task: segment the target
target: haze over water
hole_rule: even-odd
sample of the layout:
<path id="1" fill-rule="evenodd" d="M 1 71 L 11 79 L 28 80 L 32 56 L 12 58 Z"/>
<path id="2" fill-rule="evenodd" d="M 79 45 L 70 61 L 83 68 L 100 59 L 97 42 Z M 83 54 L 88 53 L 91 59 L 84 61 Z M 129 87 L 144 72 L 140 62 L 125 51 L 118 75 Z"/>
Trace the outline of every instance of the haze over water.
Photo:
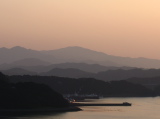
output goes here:
<path id="1" fill-rule="evenodd" d="M 118 106 L 114 106 L 92 107 L 81 107 L 83 110 L 84 111 L 72 112 L 58 113 L 49 115 L 39 116 L 22 117 L 10 118 L 13 119 L 159 119 L 160 117 L 159 111 L 160 109 L 160 97 L 153 97 L 155 98 L 150 97 L 148 98 L 107 98 L 96 100 L 95 101 L 95 102 L 100 103 L 119 103 L 127 101 L 133 104 L 131 105 L 133 106 L 122 107 Z"/>

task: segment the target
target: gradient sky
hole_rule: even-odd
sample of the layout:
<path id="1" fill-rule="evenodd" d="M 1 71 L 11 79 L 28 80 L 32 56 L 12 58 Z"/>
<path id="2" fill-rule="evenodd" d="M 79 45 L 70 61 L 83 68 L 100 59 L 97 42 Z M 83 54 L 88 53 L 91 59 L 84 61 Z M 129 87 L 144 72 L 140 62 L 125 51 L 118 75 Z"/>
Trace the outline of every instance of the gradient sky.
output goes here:
<path id="1" fill-rule="evenodd" d="M 7 47 L 20 46 L 32 49 L 41 50 L 48 50 L 61 48 L 71 46 L 79 46 L 87 48 L 98 51 L 104 52 L 108 54 L 120 56 L 137 57 L 144 57 L 156 59 L 160 59 L 160 0 L 0 0 L 0 47 Z"/>

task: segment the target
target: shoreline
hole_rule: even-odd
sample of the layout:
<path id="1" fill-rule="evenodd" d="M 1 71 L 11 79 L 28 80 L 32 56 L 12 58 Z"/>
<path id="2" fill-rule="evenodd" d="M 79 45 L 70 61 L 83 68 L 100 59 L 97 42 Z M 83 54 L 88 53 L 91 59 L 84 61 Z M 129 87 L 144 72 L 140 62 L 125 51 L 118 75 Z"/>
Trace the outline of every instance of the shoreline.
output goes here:
<path id="1" fill-rule="evenodd" d="M 0 109 L 0 116 L 15 116 L 30 115 L 42 115 L 55 113 L 62 112 L 72 112 L 77 111 L 81 111 L 83 110 L 78 107 L 74 106 L 68 106 L 70 107 L 56 108 L 44 108 L 30 109 Z"/>

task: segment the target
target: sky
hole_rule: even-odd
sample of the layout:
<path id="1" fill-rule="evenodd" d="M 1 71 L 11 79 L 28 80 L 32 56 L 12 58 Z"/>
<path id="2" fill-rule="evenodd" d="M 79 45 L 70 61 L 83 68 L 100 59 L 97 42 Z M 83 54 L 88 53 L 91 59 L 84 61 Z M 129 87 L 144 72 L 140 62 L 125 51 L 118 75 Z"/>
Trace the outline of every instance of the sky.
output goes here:
<path id="1" fill-rule="evenodd" d="M 112 55 L 130 57 L 143 57 L 155 59 L 160 59 L 160 0 L 0 0 L 0 47 L 5 47 L 10 48 L 16 46 L 20 46 L 31 49 L 38 50 L 50 50 L 62 48 L 70 46 L 78 46 L 102 52 Z"/>

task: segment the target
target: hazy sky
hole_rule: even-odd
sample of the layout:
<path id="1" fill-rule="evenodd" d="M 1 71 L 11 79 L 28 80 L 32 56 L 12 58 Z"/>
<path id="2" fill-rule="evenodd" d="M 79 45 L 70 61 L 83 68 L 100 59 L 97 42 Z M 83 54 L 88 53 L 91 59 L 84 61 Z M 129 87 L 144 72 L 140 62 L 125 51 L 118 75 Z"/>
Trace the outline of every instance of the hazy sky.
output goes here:
<path id="1" fill-rule="evenodd" d="M 156 58 L 160 59 L 160 0 L 0 0 L 0 47 L 7 47 L 20 46 L 33 49 L 39 50 L 43 50 L 54 49 L 71 46 L 79 46 L 102 52 L 113 55 L 135 57 L 139 57 Z"/>

